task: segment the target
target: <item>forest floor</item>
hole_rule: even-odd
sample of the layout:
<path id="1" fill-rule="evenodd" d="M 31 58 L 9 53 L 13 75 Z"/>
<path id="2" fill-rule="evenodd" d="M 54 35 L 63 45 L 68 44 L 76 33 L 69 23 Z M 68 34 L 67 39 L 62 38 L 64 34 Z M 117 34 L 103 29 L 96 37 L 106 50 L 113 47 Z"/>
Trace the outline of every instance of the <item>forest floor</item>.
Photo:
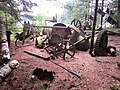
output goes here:
<path id="1" fill-rule="evenodd" d="M 33 45 L 20 47 L 19 48 L 14 45 L 14 42 L 11 42 L 10 48 L 11 56 L 11 60 L 18 60 L 18 61 L 20 65 L 10 73 L 6 79 L 0 84 L 0 90 L 120 90 L 120 67 L 117 66 L 117 62 L 120 62 L 120 36 L 115 36 L 117 35 L 111 36 L 109 35 L 108 37 L 109 41 L 109 45 L 114 45 L 117 49 L 117 56 L 115 57 L 109 56 L 91 57 L 90 53 L 89 55 L 89 50 L 87 51 L 76 51 L 74 58 L 73 58 L 68 62 L 67 62 L 61 58 L 59 58 L 51 61 L 63 66 L 69 70 L 73 71 L 80 75 L 81 79 L 76 76 L 68 72 L 62 68 L 56 65 L 50 61 L 46 61 L 40 58 L 24 53 L 24 50 L 26 50 L 34 52 L 46 57 L 49 56 L 46 52 L 45 50 L 41 49 L 35 48 L 34 43 Z M 54 80 L 51 81 L 47 80 L 31 79 L 32 74 L 35 68 L 38 68 L 47 69 L 47 71 L 51 71 L 55 72 L 55 76 Z M 114 88 L 114 89 L 112 89 L 110 88 Z M 119 88 L 117 89 L 115 89 L 115 88 Z"/>

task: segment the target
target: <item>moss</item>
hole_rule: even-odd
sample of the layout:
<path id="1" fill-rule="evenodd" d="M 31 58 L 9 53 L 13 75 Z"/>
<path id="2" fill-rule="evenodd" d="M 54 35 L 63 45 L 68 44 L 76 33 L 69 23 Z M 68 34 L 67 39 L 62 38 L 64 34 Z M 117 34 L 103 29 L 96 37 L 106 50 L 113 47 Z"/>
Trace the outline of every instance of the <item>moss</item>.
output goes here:
<path id="1" fill-rule="evenodd" d="M 110 83 L 110 89 L 113 90 L 119 90 L 119 88 L 117 84 L 116 83 L 112 83 L 111 85 Z"/>

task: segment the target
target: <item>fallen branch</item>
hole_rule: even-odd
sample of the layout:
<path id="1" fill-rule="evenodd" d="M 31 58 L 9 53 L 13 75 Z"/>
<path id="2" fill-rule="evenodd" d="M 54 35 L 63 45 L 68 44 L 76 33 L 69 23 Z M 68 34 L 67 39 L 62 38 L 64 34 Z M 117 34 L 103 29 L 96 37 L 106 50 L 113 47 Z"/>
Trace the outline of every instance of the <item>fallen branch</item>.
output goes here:
<path id="1" fill-rule="evenodd" d="M 106 61 L 95 59 L 95 61 L 97 61 L 99 63 L 104 63 L 113 64 L 117 64 L 119 62 L 114 62 Z"/>

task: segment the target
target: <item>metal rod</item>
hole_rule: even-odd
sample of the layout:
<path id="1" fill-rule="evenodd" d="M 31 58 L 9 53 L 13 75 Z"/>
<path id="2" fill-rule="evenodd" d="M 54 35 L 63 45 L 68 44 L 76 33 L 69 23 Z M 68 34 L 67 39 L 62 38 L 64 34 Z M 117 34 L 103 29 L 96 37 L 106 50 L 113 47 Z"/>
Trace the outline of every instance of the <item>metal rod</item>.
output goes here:
<path id="1" fill-rule="evenodd" d="M 81 77 L 78 73 L 71 71 L 64 67 L 52 61 L 51 62 L 60 67 L 72 74 L 76 76 L 81 79 Z"/>
<path id="2" fill-rule="evenodd" d="M 46 26 L 35 26 L 33 27 L 44 28 L 50 28 L 63 29 L 67 29 L 69 27 L 57 26 L 48 26 L 44 25 Z"/>

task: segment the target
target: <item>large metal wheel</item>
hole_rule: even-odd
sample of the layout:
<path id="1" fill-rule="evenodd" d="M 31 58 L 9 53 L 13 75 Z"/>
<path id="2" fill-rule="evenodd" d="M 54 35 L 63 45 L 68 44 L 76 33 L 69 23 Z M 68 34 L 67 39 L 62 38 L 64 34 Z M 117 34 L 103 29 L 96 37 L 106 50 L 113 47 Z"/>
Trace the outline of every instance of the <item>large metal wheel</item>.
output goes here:
<path id="1" fill-rule="evenodd" d="M 17 47 L 22 46 L 23 46 L 24 42 L 23 44 L 23 35 L 21 34 L 17 34 L 15 38 L 16 38 L 15 43 L 15 44 Z M 31 37 L 31 34 L 27 34 L 29 35 L 25 35 L 25 41 L 28 37 L 30 40 L 34 38 L 35 37 Z M 29 41 L 28 40 L 28 42 L 29 42 Z"/>
<path id="2" fill-rule="evenodd" d="M 23 40 L 19 40 L 17 37 L 15 41 L 15 46 L 17 46 L 18 47 L 23 45 Z"/>
<path id="3" fill-rule="evenodd" d="M 54 53 L 56 57 L 60 56 L 61 57 L 65 60 L 72 58 L 75 54 L 75 48 L 74 44 L 69 41 L 63 41 L 59 42 L 59 43 L 55 45 L 55 48 Z"/>
<path id="4" fill-rule="evenodd" d="M 80 20 L 77 19 L 73 19 L 71 23 L 71 25 L 73 25 L 77 28 L 81 28 L 81 24 Z"/>
<path id="5" fill-rule="evenodd" d="M 73 25 L 77 28 L 85 35 L 85 33 L 83 29 L 81 28 L 82 26 L 80 20 L 76 19 L 73 19 L 71 23 L 71 25 Z"/>
<path id="6" fill-rule="evenodd" d="M 97 55 L 102 55 L 106 54 L 106 51 L 108 43 L 108 36 L 107 31 L 103 30 L 99 33 L 99 34 L 96 40 L 94 48 L 94 54 Z"/>

